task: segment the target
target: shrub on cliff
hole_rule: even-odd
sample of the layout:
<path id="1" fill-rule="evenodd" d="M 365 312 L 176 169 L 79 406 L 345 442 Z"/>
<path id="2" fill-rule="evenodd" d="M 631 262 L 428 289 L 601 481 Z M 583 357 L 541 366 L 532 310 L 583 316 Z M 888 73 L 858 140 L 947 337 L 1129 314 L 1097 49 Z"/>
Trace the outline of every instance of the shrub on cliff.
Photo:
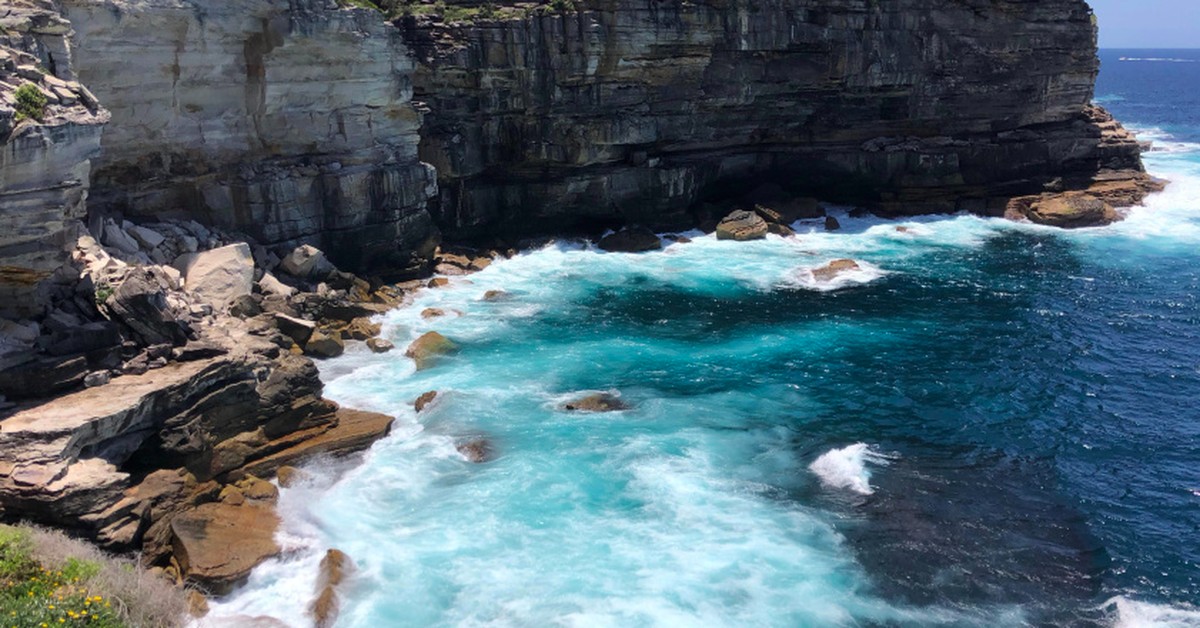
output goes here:
<path id="1" fill-rule="evenodd" d="M 16 120 L 19 122 L 26 119 L 41 121 L 48 102 L 47 97 L 33 83 L 26 83 L 17 88 L 14 94 L 16 103 Z"/>
<path id="2" fill-rule="evenodd" d="M 184 593 L 161 578 L 149 575 L 131 562 L 109 557 L 90 545 L 70 538 L 61 533 L 34 527 L 0 526 L 0 626 L 85 626 L 103 628 L 148 627 L 174 627 L 182 625 L 186 608 Z"/>

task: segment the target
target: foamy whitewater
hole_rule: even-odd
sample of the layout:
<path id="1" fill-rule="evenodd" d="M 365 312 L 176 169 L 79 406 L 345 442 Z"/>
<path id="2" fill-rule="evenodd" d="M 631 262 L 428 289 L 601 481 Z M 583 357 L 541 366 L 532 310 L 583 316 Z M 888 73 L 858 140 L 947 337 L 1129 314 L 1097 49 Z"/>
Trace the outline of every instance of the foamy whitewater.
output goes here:
<path id="1" fill-rule="evenodd" d="M 1200 626 L 1200 545 L 1194 542 L 1200 525 L 1200 419 L 1194 409 L 1200 386 L 1200 149 L 1200 138 L 1145 120 L 1172 149 L 1149 153 L 1148 167 L 1174 184 L 1118 225 L 1070 232 L 963 215 L 894 221 L 837 214 L 844 230 L 826 234 L 818 222 L 796 224 L 798 236 L 737 244 L 698 234 L 653 254 L 610 254 L 569 242 L 529 251 L 418 297 L 380 320 L 399 350 L 379 356 L 359 347 L 320 365 L 329 396 L 342 404 L 396 415 L 395 431 L 359 460 L 311 462 L 312 484 L 282 491 L 284 555 L 256 570 L 246 588 L 216 604 L 203 626 L 247 625 L 249 616 L 268 615 L 295 627 L 311 625 L 305 609 L 315 594 L 317 565 L 326 548 L 343 549 L 359 566 L 346 588 L 338 626 L 1009 626 L 1036 625 Z M 462 352 L 418 373 L 402 353 L 406 343 L 433 329 L 461 344 Z M 575 414 L 559 410 L 561 403 L 584 391 L 617 391 L 633 408 L 619 413 Z M 829 284 L 816 281 L 810 270 L 838 258 L 855 258 L 862 268 Z M 486 438 L 496 457 L 480 465 L 467 461 L 455 445 Z M 411 401 L 429 389 L 442 394 L 418 417 Z M 430 306 L 450 313 L 444 318 L 421 318 Z M 504 290 L 505 299 L 483 301 L 487 290 Z M 1129 103 L 1137 94 L 1112 91 Z"/>

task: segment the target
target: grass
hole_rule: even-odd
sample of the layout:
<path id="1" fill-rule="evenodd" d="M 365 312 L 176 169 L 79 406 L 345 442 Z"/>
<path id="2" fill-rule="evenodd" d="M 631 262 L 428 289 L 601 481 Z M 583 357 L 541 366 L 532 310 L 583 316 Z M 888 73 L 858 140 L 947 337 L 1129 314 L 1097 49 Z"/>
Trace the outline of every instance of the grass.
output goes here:
<path id="1" fill-rule="evenodd" d="M 186 609 L 185 592 L 160 577 L 150 576 L 132 562 L 113 558 L 86 543 L 72 539 L 59 532 L 28 526 L 0 526 L 0 628 L 50 628 L 58 626 L 85 626 L 99 628 L 174 628 L 183 624 Z"/>
<path id="2" fill-rule="evenodd" d="M 16 121 L 20 122 L 26 119 L 41 121 L 43 117 L 45 108 L 48 103 L 48 99 L 37 86 L 31 83 L 26 83 L 17 88 L 14 94 L 16 103 Z"/>

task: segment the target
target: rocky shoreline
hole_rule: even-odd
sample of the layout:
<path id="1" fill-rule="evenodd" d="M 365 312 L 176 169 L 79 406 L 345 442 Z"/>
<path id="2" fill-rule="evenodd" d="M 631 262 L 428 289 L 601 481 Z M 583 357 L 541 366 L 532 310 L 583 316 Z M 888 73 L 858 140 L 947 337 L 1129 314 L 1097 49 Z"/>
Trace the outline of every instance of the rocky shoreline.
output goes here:
<path id="1" fill-rule="evenodd" d="M 0 14 L 0 516 L 52 524 L 116 552 L 139 551 L 144 563 L 174 581 L 221 594 L 275 553 L 277 491 L 306 459 L 358 453 L 389 432 L 392 417 L 344 408 L 324 398 L 314 359 L 335 357 L 356 341 L 379 353 L 395 349 L 371 318 L 454 276 L 478 272 L 531 238 L 583 235 L 607 251 L 644 252 L 662 247 L 657 231 L 697 228 L 730 241 L 790 235 L 797 219 L 839 230 L 817 198 L 860 206 L 883 217 L 964 211 L 1068 228 L 1108 224 L 1163 185 L 1146 174 L 1137 139 L 1090 99 L 1096 70 L 1095 27 L 1082 0 L 935 8 L 912 0 L 769 2 L 754 9 L 715 0 L 650 6 L 586 0 L 566 9 L 519 3 L 485 15 L 468 2 L 397 16 L 323 0 L 252 0 L 200 9 L 176 0 L 12 0 Z M 455 348 L 452 341 L 431 333 L 404 350 L 421 369 Z M 319 616 L 330 618 L 349 557 L 331 555 Z M 853 259 L 812 270 L 814 282 L 857 269 Z M 462 455 L 479 462 L 493 455 L 487 442 L 464 443 Z M 20 110 L 17 90 L 34 90 L 45 102 L 38 110 Z M 130 42 L 138 42 L 137 55 L 158 73 L 129 72 Z"/>

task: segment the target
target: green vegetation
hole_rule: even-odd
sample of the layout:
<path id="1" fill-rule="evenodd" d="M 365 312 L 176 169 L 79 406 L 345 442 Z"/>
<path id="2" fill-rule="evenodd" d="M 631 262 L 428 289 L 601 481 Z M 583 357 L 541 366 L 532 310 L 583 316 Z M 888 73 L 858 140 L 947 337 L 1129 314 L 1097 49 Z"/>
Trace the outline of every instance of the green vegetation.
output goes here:
<path id="1" fill-rule="evenodd" d="M 354 7 L 373 10 L 381 12 L 385 12 L 381 7 L 371 0 L 338 0 L 339 4 L 344 7 Z"/>
<path id="2" fill-rule="evenodd" d="M 149 575 L 130 562 L 114 559 L 85 543 L 67 537 L 61 533 L 30 526 L 0 526 L 0 628 L 41 628 L 83 626 L 98 628 L 173 628 L 182 624 L 186 607 L 184 592 L 163 579 Z"/>
<path id="3" fill-rule="evenodd" d="M 103 305 L 114 292 L 114 290 L 111 285 L 101 282 L 95 286 L 94 295 L 94 301 L 97 306 Z"/>
<path id="4" fill-rule="evenodd" d="M 110 600 L 92 591 L 91 584 L 101 569 L 99 564 L 72 558 L 62 564 L 46 565 L 34 558 L 34 544 L 28 531 L 5 526 L 0 528 L 0 621 L 2 626 L 27 627 L 68 626 L 92 626 L 100 628 L 121 628 L 126 625 Z"/>
<path id="5" fill-rule="evenodd" d="M 48 99 L 37 86 L 31 83 L 26 83 L 17 88 L 14 94 L 16 101 L 16 120 L 19 122 L 26 119 L 41 121 L 43 117 L 45 108 L 48 103 Z"/>

